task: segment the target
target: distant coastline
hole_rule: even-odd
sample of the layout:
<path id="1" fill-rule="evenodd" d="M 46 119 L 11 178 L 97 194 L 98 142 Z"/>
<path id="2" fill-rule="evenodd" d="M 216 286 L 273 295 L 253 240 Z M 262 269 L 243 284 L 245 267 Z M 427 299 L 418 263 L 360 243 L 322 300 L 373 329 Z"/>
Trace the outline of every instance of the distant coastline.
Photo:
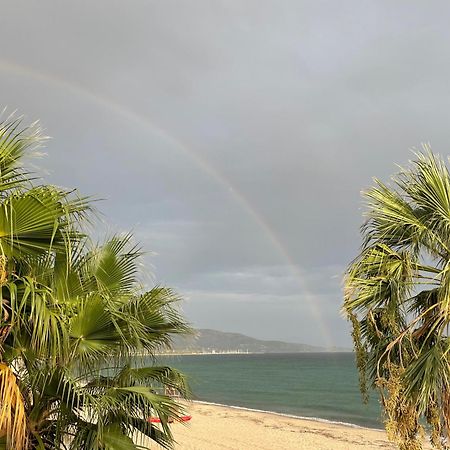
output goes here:
<path id="1" fill-rule="evenodd" d="M 255 354 L 278 353 L 309 353 L 332 352 L 351 352 L 353 349 L 336 347 L 328 348 L 309 344 L 288 342 L 273 340 L 264 340 L 258 339 L 238 333 L 234 333 L 208 329 L 197 329 L 195 335 L 179 336 L 174 339 L 171 349 L 161 353 L 166 353 L 173 354 L 177 353 L 185 355 L 192 354 Z"/>
<path id="2" fill-rule="evenodd" d="M 264 352 L 244 351 L 237 350 L 221 351 L 192 351 L 186 350 L 188 351 L 170 351 L 158 353 L 155 355 L 160 356 L 190 356 L 213 355 L 245 355 L 260 354 L 264 354 Z"/>
<path id="3" fill-rule="evenodd" d="M 235 351 L 231 350 L 229 351 L 184 351 L 171 351 L 165 352 L 155 353 L 155 356 L 196 356 L 219 355 L 244 355 L 283 354 L 289 354 L 328 353 L 351 353 L 353 350 L 328 350 L 313 352 L 315 351 L 293 352 L 267 352 L 245 351 Z M 137 356 L 146 356 L 146 354 L 140 354 Z"/>

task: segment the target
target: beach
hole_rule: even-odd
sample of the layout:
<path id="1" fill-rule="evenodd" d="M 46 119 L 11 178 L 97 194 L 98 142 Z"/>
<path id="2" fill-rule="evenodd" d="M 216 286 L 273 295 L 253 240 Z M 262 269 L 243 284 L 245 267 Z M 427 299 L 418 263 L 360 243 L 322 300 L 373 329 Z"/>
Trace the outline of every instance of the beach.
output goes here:
<path id="1" fill-rule="evenodd" d="M 310 420 L 291 417 L 265 412 L 254 411 L 210 404 L 194 402 L 185 406 L 192 418 L 187 424 L 173 424 L 172 428 L 177 444 L 174 450 L 327 450 L 354 450 L 365 449 L 370 450 L 393 449 L 397 448 L 388 441 L 384 431 L 322 421 Z M 161 450 L 160 446 L 154 445 L 149 448 Z"/>

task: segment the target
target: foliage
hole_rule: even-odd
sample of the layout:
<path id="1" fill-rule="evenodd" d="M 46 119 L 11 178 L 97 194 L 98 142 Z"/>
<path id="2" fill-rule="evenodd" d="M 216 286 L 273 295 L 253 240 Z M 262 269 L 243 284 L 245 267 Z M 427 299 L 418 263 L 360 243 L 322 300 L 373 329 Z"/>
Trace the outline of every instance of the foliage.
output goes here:
<path id="1" fill-rule="evenodd" d="M 74 449 L 123 450 L 140 448 L 130 437 L 147 437 L 169 448 L 173 440 L 168 423 L 183 414 L 182 407 L 164 392 L 165 387 L 173 388 L 186 398 L 188 391 L 184 377 L 173 368 L 156 366 L 152 355 L 161 348 L 171 345 L 171 336 L 190 330 L 175 308 L 178 298 L 170 289 L 157 286 L 147 291 L 139 281 L 139 264 L 140 250 L 131 244 L 132 236 L 114 236 L 101 245 L 93 245 L 83 232 L 90 213 L 89 200 L 50 185 L 34 185 L 30 176 L 22 168 L 22 156 L 40 142 L 40 132 L 36 126 L 22 129 L 18 120 L 8 120 L 0 124 L 0 429 L 0 449 Z M 157 428 L 146 420 L 152 415 L 161 417 L 161 427 Z"/>
<path id="2" fill-rule="evenodd" d="M 390 186 L 375 179 L 375 186 L 363 194 L 367 204 L 367 219 L 362 228 L 363 242 L 361 252 L 348 268 L 345 280 L 344 310 L 352 323 L 362 391 L 367 393 L 366 383 L 378 388 L 386 415 L 386 425 L 389 436 L 402 449 L 421 449 L 423 430 L 422 423 L 427 422 L 434 448 L 448 448 L 450 430 L 450 338 L 448 333 L 450 317 L 450 176 L 446 163 L 426 146 L 408 168 L 401 168 Z"/>

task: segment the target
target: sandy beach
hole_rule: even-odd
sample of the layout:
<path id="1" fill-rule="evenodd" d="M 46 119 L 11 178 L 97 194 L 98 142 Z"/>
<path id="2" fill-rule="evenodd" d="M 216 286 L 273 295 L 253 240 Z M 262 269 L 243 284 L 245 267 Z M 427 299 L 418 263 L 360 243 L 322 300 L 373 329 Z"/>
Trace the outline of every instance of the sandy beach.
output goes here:
<path id="1" fill-rule="evenodd" d="M 385 432 L 372 429 L 355 427 L 331 423 L 287 417 L 275 414 L 251 411 L 196 402 L 186 406 L 193 419 L 187 425 L 179 424 L 174 424 L 172 430 L 177 441 L 176 450 L 303 450 L 348 450 L 367 449 L 371 450 L 390 449 L 395 449 L 395 446 L 388 442 Z M 158 445 L 150 448 L 159 449 Z"/>

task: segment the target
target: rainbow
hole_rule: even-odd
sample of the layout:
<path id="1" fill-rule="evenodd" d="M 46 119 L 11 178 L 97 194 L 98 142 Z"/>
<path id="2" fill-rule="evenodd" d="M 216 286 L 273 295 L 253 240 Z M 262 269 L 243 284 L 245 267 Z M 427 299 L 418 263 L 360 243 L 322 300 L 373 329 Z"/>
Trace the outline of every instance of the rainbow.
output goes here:
<path id="1" fill-rule="evenodd" d="M 208 162 L 192 149 L 188 147 L 166 130 L 158 126 L 152 119 L 137 112 L 124 105 L 119 103 L 108 97 L 99 94 L 82 85 L 54 74 L 41 71 L 34 68 L 18 64 L 4 59 L 0 59 L 0 70 L 11 73 L 18 76 L 31 78 L 36 81 L 70 92 L 77 96 L 81 96 L 90 102 L 140 126 L 145 130 L 162 139 L 169 144 L 176 150 L 189 157 L 199 169 L 213 179 L 224 189 L 231 193 L 234 199 L 242 209 L 258 226 L 264 233 L 273 247 L 287 263 L 296 278 L 313 317 L 317 324 L 327 347 L 332 347 L 333 343 L 327 327 L 320 310 L 315 301 L 315 297 L 308 287 L 301 269 L 295 262 L 292 256 L 275 232 L 260 213 L 253 207 L 245 196 L 231 184 L 227 178 Z"/>

